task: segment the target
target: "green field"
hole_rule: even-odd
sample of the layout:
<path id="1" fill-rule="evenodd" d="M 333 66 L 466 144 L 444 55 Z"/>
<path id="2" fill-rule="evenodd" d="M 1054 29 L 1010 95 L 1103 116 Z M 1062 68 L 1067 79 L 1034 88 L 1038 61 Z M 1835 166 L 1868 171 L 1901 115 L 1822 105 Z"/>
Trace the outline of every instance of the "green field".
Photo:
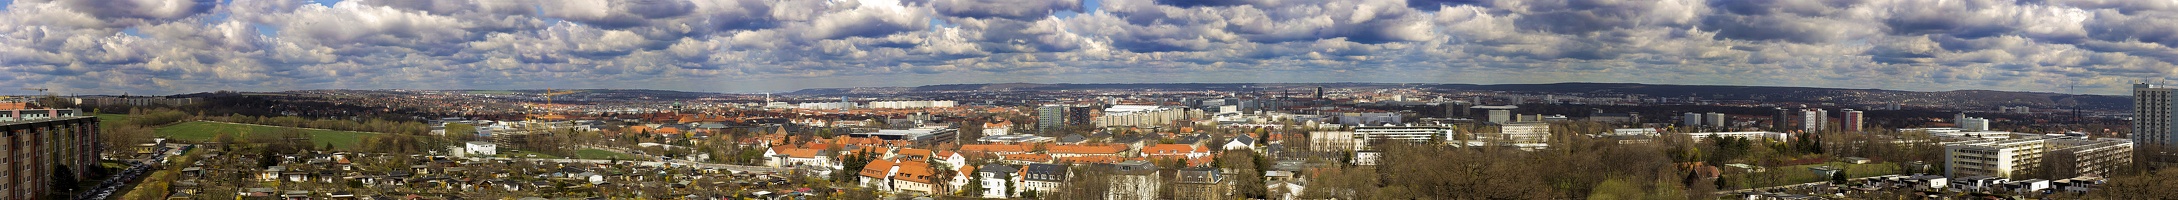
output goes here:
<path id="1" fill-rule="evenodd" d="M 190 141 L 207 141 L 212 140 L 219 134 L 244 134 L 237 135 L 236 139 L 244 139 L 249 134 L 274 134 L 279 133 L 285 129 L 293 129 L 295 128 L 255 125 L 248 125 L 198 121 L 193 121 L 167 126 L 156 129 L 156 135 L 172 139 Z M 377 133 L 321 130 L 301 130 L 318 147 L 329 143 L 337 149 L 353 150 L 363 137 L 377 135 Z"/>
<path id="2" fill-rule="evenodd" d="M 633 160 L 647 159 L 645 157 L 626 154 L 610 151 L 595 149 L 583 149 L 575 152 L 577 159 L 610 159 Z"/>
<path id="3" fill-rule="evenodd" d="M 98 118 L 102 124 L 125 124 L 129 121 L 129 116 L 125 114 L 95 114 L 96 118 Z"/>
<path id="4" fill-rule="evenodd" d="M 538 153 L 529 151 L 521 151 L 517 152 L 498 152 L 497 157 L 514 158 L 538 158 L 542 159 L 547 158 L 563 158 L 563 157 L 554 155 Z"/>
<path id="5" fill-rule="evenodd" d="M 1841 162 L 1829 162 L 1818 164 L 1798 165 L 1782 167 L 1772 167 L 1761 173 L 1732 175 L 1735 180 L 1746 180 L 1746 184 L 1751 184 L 1757 187 L 1765 187 L 1790 184 L 1798 184 L 1831 180 L 1830 177 L 1819 177 L 1808 168 L 1819 166 L 1830 166 L 1846 170 L 1848 178 L 1858 178 L 1894 174 L 1899 172 L 1898 165 L 1893 163 L 1848 164 Z M 1780 181 L 1768 182 L 1752 179 L 1765 179 L 1774 175 Z"/>

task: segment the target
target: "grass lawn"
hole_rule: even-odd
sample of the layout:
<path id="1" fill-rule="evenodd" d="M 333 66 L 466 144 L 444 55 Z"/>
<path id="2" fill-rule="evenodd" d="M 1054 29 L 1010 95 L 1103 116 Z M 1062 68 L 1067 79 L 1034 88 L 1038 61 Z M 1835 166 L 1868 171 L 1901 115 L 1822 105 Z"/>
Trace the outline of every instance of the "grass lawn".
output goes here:
<path id="1" fill-rule="evenodd" d="M 529 151 L 521 151 L 517 152 L 498 152 L 497 157 L 516 158 L 563 158 L 560 156 L 540 153 Z"/>
<path id="2" fill-rule="evenodd" d="M 646 158 L 639 156 L 620 153 L 616 152 L 597 149 L 583 149 L 575 152 L 575 157 L 581 159 L 612 159 L 617 158 L 623 160 L 641 160 Z"/>
<path id="3" fill-rule="evenodd" d="M 156 135 L 172 139 L 188 141 L 209 141 L 221 134 L 245 134 L 235 136 L 236 140 L 248 138 L 246 134 L 274 134 L 279 133 L 285 129 L 293 129 L 295 128 L 270 126 L 233 124 L 198 121 L 192 121 L 163 127 L 156 129 Z M 301 130 L 318 147 L 329 143 L 337 149 L 353 150 L 364 137 L 377 135 L 377 133 L 319 130 Z"/>
<path id="4" fill-rule="evenodd" d="M 1898 165 L 1894 163 L 1849 164 L 1841 162 L 1828 162 L 1819 164 L 1798 165 L 1782 167 L 1772 167 L 1761 173 L 1732 175 L 1735 180 L 1745 180 L 1745 184 L 1750 184 L 1756 187 L 1766 187 L 1791 184 L 1798 184 L 1831 180 L 1830 177 L 1820 177 L 1812 172 L 1809 168 L 1819 166 L 1830 166 L 1846 170 L 1848 178 L 1858 178 L 1899 173 Z M 1756 180 L 1774 176 L 1780 181 L 1772 182 Z"/>
<path id="5" fill-rule="evenodd" d="M 102 124 L 125 124 L 129 121 L 129 116 L 125 114 L 95 114 L 95 117 L 99 119 Z"/>

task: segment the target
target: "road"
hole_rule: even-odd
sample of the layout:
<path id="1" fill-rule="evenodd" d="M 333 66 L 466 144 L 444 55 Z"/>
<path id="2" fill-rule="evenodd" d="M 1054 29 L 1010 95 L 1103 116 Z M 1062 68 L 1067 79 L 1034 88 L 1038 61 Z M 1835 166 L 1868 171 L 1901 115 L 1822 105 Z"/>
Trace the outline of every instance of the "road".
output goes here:
<path id="1" fill-rule="evenodd" d="M 1755 191 L 1764 191 L 1766 190 L 1783 188 L 1804 186 L 1805 185 L 1819 183 L 1826 183 L 1830 181 L 1819 181 L 1817 182 L 1813 182 L 1775 186 L 1759 188 L 1741 189 L 1735 190 L 1719 191 L 1714 194 L 1721 195 L 1729 195 Z M 1889 176 L 1887 175 L 1873 175 L 1873 176 L 1858 178 L 1852 178 L 1847 180 L 1847 182 L 1856 182 L 1883 176 Z"/>
<path id="2" fill-rule="evenodd" d="M 638 165 L 659 167 L 672 166 L 686 166 L 703 169 L 717 169 L 735 172 L 759 173 L 768 172 L 786 172 L 787 168 L 770 167 L 721 164 L 688 162 L 682 161 L 667 162 L 651 161 L 618 161 L 633 163 Z M 508 160 L 513 161 L 528 160 L 567 163 L 593 163 L 602 164 L 613 163 L 613 160 L 591 159 L 564 159 L 542 158 L 507 158 L 485 157 L 463 157 L 461 158 L 474 161 L 487 160 Z"/>
<path id="3" fill-rule="evenodd" d="M 145 173 L 151 171 L 154 166 L 159 163 L 163 163 L 168 155 L 168 151 L 174 149 L 162 146 L 149 158 L 144 161 L 134 161 L 133 166 L 125 170 L 102 182 L 94 188 L 76 196 L 75 200 L 94 200 L 107 199 L 114 194 L 112 193 L 121 187 L 129 185 L 129 182 L 134 182 Z M 193 146 L 182 147 L 185 151 Z"/>

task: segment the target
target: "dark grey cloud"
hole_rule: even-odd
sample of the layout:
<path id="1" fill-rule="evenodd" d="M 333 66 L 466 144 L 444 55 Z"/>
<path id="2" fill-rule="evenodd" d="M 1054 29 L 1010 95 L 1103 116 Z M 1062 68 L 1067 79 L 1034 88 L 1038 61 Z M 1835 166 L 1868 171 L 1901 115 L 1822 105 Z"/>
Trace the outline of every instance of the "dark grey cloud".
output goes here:
<path id="1" fill-rule="evenodd" d="M 1057 11 L 1081 11 L 1081 2 L 1077 0 L 936 0 L 930 3 L 940 14 L 955 17 L 980 18 L 1001 18 L 1019 20 L 1032 20 L 1040 18 L 1047 18 Z"/>

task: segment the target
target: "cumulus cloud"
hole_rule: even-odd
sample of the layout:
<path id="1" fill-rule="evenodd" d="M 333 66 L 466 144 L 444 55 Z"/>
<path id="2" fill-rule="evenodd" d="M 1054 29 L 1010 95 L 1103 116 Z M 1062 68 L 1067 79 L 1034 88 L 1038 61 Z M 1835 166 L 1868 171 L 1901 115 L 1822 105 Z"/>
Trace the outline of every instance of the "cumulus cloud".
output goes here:
<path id="1" fill-rule="evenodd" d="M 1347 81 L 1491 83 L 1565 81 L 1780 85 L 1927 90 L 1968 89 L 2055 91 L 2073 84 L 2094 93 L 2122 93 L 2126 82 L 2178 78 L 2178 19 L 2178 3 L 2162 1 L 2089 0 L 1822 0 L 1800 1 L 1607 0 L 1218 0 L 1214 1 L 1104 0 L 1092 5 L 1078 0 L 641 0 L 635 1 L 353 0 L 330 4 L 283 0 L 200 0 L 30 1 L 13 2 L 0 12 L 0 74 L 0 83 L 48 87 L 75 93 L 179 93 L 221 90 L 280 90 L 340 88 L 516 88 L 614 86 L 713 91 L 785 90 L 801 84 L 710 84 L 753 79 L 798 83 L 858 76 L 879 85 L 1038 81 L 1081 82 L 1206 81 L 1224 82 Z"/>

